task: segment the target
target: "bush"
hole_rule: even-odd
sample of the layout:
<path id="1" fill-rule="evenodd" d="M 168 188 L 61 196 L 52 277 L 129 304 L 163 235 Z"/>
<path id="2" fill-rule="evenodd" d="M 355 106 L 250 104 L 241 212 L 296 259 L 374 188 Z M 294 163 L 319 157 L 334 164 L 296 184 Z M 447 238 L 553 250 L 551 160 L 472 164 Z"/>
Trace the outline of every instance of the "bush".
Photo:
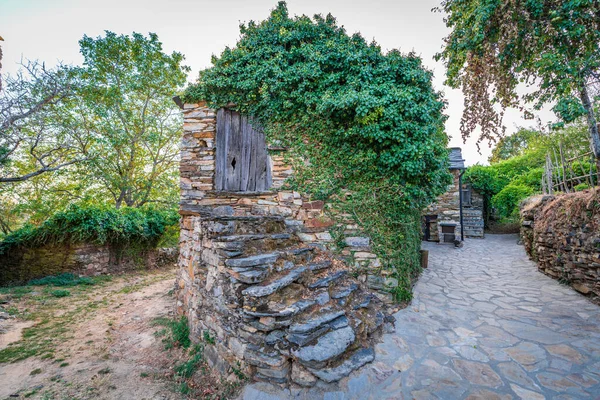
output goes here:
<path id="1" fill-rule="evenodd" d="M 511 182 L 511 184 L 516 184 L 523 185 L 533 188 L 536 192 L 542 190 L 541 186 L 541 182 L 542 176 L 545 173 L 544 168 L 535 168 L 528 171 L 522 175 L 515 177 Z"/>
<path id="2" fill-rule="evenodd" d="M 518 218 L 519 212 L 519 205 L 521 201 L 530 196 L 536 192 L 531 187 L 521 184 L 517 184 L 511 183 L 505 187 L 497 194 L 492 199 L 492 204 L 496 209 L 498 214 L 501 218 L 514 219 Z"/>
<path id="3" fill-rule="evenodd" d="M 52 296 L 59 298 L 66 297 L 70 296 L 70 291 L 62 289 L 58 290 L 55 290 L 51 292 Z"/>
<path id="4" fill-rule="evenodd" d="M 82 206 L 73 205 L 66 210 L 55 214 L 39 226 L 27 225 L 5 237 L 0 244 L 0 254 L 6 253 L 9 249 L 17 247 L 32 247 L 53 244 L 68 243 L 72 244 L 84 242 L 100 245 L 107 244 L 121 246 L 134 244 L 146 247 L 154 247 L 158 243 L 168 227 L 178 223 L 179 216 L 175 210 L 159 210 L 151 208 L 125 208 L 117 209 L 105 206 Z"/>

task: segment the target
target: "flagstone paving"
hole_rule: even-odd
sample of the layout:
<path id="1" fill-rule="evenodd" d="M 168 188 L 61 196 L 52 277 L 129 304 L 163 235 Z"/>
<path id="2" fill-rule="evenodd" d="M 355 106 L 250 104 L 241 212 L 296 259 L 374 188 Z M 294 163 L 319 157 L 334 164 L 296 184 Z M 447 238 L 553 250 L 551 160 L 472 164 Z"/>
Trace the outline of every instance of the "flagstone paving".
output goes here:
<path id="1" fill-rule="evenodd" d="M 528 260 L 522 246 L 517 245 L 517 235 L 487 235 L 485 240 L 467 240 L 461 249 L 425 242 L 423 247 L 429 250 L 429 268 L 423 273 L 415 287 L 413 301 L 409 307 L 396 313 L 396 332 L 384 335 L 382 343 L 376 346 L 376 360 L 342 381 L 335 387 L 321 387 L 292 391 L 278 389 L 258 383 L 247 386 L 243 395 L 244 400 L 305 399 L 343 400 L 348 399 L 558 399 L 600 399 L 600 308 L 570 288 L 538 272 L 534 263 Z"/>

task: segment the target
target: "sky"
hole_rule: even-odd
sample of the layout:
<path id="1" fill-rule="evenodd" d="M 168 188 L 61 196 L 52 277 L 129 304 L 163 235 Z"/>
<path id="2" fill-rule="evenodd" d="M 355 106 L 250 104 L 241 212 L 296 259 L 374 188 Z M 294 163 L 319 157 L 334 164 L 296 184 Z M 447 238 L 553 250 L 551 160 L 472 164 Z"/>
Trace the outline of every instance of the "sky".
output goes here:
<path id="1" fill-rule="evenodd" d="M 277 0 L 96 0 L 0 0 L 0 34 L 3 38 L 3 73 L 14 73 L 18 68 L 18 63 L 22 58 L 43 61 L 49 67 L 61 62 L 67 64 L 81 64 L 78 41 L 85 35 L 96 37 L 108 30 L 121 34 L 155 32 L 162 42 L 165 52 L 178 51 L 185 55 L 187 65 L 193 68 L 188 81 L 194 81 L 199 71 L 210 66 L 211 55 L 220 54 L 226 46 L 234 47 L 239 37 L 239 23 L 251 20 L 262 20 L 268 17 L 270 10 L 276 6 Z M 442 49 L 443 39 L 449 32 L 444 23 L 442 14 L 431 12 L 439 4 L 439 0 L 287 0 L 290 14 L 333 14 L 349 34 L 359 32 L 369 41 L 373 39 L 379 43 L 384 51 L 396 48 L 404 52 L 414 51 L 422 57 L 424 65 L 434 72 L 434 88 L 443 92 L 448 105 L 446 113 L 449 117 L 446 124 L 446 132 L 451 137 L 450 146 L 462 148 L 466 164 L 486 163 L 491 150 L 486 142 L 481 144 L 481 153 L 477 149 L 476 142 L 477 132 L 464 144 L 460 135 L 459 129 L 464 99 L 460 90 L 450 89 L 444 85 L 444 65 L 432 58 Z M 533 126 L 532 120 L 524 120 L 517 110 L 508 110 L 504 120 L 508 133 L 514 133 L 518 127 Z M 554 118 L 547 110 L 539 116 L 544 123 Z"/>

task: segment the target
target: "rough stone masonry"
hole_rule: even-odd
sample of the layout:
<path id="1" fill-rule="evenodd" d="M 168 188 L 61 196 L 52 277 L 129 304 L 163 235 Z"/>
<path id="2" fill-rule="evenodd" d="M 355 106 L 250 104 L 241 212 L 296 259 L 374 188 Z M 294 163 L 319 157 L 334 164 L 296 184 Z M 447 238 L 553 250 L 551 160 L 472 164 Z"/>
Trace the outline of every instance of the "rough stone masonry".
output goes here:
<path id="1" fill-rule="evenodd" d="M 269 149 L 269 165 L 272 181 L 271 190 L 258 192 L 215 191 L 216 146 L 217 140 L 217 113 L 201 103 L 183 105 L 184 129 L 181 145 L 181 226 L 179 272 L 177 284 L 178 312 L 188 316 L 192 335 L 197 340 L 211 335 L 216 343 L 207 345 L 205 352 L 210 363 L 226 374 L 238 370 L 254 379 L 282 385 L 313 386 L 319 381 L 335 382 L 374 359 L 373 345 L 384 326 L 391 328 L 388 317 L 383 313 L 385 302 L 391 301 L 387 288 L 395 282 L 370 271 L 381 264 L 371 250 L 369 238 L 357 235 L 357 227 L 349 223 L 343 227 L 346 245 L 344 253 L 366 272 L 358 276 L 350 273 L 352 265 L 333 256 L 327 245 L 333 240 L 329 232 L 334 223 L 325 213 L 326 205 L 321 201 L 310 201 L 299 193 L 282 189 L 284 182 L 292 173 L 279 149 Z"/>
<path id="2" fill-rule="evenodd" d="M 540 271 L 571 286 L 580 293 L 590 297 L 592 301 L 600 304 L 600 194 L 596 188 L 588 191 L 554 196 L 537 196 L 529 199 L 522 204 L 521 211 L 522 224 L 521 235 L 526 251 L 533 260 L 537 262 Z"/>

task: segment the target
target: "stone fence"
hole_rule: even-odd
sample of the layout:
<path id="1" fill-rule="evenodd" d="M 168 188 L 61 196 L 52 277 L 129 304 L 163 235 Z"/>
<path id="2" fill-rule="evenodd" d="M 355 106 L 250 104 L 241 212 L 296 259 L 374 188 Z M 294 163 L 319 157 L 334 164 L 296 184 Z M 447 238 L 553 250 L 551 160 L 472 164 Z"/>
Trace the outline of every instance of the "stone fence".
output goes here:
<path id="1" fill-rule="evenodd" d="M 176 248 L 158 249 L 115 248 L 108 246 L 100 246 L 84 243 L 78 244 L 62 244 L 46 245 L 33 248 L 22 248 L 18 247 L 10 250 L 5 254 L 0 255 L 0 285 L 25 282 L 29 280 L 62 273 L 70 272 L 85 276 L 91 276 L 124 272 L 144 268 L 158 268 L 176 264 L 178 252 Z"/>
<path id="2" fill-rule="evenodd" d="M 577 291 L 589 297 L 596 303 L 600 303 L 600 195 L 599 191 L 590 191 L 552 196 L 536 196 L 525 201 L 521 207 L 522 228 L 521 235 L 525 248 L 531 259 L 537 262 L 539 270 L 545 274 L 572 286 Z"/>

